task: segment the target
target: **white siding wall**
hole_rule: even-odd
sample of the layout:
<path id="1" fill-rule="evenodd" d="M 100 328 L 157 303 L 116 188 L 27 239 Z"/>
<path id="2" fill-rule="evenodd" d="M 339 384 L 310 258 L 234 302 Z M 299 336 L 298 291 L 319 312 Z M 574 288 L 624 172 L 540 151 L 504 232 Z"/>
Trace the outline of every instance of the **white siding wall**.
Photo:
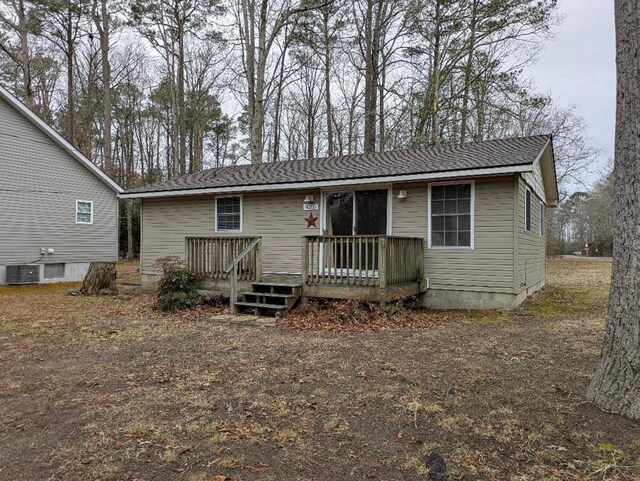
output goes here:
<path id="1" fill-rule="evenodd" d="M 40 263 L 86 263 L 94 261 L 111 262 L 117 260 L 117 195 L 93 174 L 75 160 L 31 123 L 4 101 L 0 101 L 0 265 L 27 263 L 39 259 L 41 248 L 53 248 L 56 254 L 46 256 Z M 94 201 L 94 221 L 92 225 L 75 224 L 75 204 L 78 199 Z"/>

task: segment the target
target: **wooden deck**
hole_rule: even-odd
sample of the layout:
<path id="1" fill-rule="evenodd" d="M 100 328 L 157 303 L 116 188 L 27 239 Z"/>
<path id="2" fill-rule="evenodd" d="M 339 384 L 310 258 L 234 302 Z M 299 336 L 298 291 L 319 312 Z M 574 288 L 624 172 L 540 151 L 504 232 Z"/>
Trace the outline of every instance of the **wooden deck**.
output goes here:
<path id="1" fill-rule="evenodd" d="M 424 240 L 420 238 L 389 236 L 309 236 L 303 238 L 302 269 L 303 295 L 310 297 L 319 297 L 353 299 L 386 302 L 418 294 L 425 291 L 426 283 L 424 277 Z"/>
<path id="2" fill-rule="evenodd" d="M 302 257 L 301 274 L 268 274 L 261 271 L 262 255 L 259 237 L 221 237 L 187 237 L 185 241 L 187 267 L 201 278 L 202 287 L 220 291 L 228 295 L 244 291 L 256 282 L 266 282 L 299 285 L 303 297 L 350 299 L 387 302 L 426 292 L 427 285 L 424 276 L 424 239 L 418 238 L 391 236 L 310 236 L 302 238 Z M 228 268 L 235 258 L 237 263 L 236 282 L 235 290 Z"/>

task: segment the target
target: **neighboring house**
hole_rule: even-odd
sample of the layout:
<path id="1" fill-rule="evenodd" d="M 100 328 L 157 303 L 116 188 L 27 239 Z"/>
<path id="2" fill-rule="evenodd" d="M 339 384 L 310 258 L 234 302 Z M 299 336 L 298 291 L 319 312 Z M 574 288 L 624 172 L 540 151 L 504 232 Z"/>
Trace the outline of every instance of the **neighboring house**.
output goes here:
<path id="1" fill-rule="evenodd" d="M 119 186 L 48 125 L 4 88 L 0 88 L 0 283 L 73 281 L 82 279 L 92 261 L 116 262 L 118 253 L 118 193 L 122 191 Z"/>
<path id="2" fill-rule="evenodd" d="M 435 308 L 509 308 L 517 306 L 526 296 L 545 285 L 546 263 L 545 256 L 546 234 L 543 220 L 545 208 L 557 206 L 558 197 L 551 136 L 528 137 L 346 156 L 218 168 L 126 192 L 122 197 L 142 199 L 141 271 L 145 282 L 155 281 L 159 276 L 158 257 L 181 256 L 192 270 L 205 277 L 212 287 L 224 291 L 229 282 L 228 264 L 244 250 L 249 251 L 239 263 L 238 278 L 254 291 L 243 296 L 246 306 L 277 305 L 277 295 L 290 295 L 387 300 L 417 294 L 423 306 Z"/>

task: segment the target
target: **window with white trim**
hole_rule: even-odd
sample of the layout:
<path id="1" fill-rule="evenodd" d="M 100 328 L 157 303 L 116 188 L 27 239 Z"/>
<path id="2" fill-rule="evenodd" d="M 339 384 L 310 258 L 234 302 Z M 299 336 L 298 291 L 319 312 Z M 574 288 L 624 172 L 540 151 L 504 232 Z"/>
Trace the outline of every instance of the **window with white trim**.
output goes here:
<path id="1" fill-rule="evenodd" d="M 430 247 L 473 247 L 473 216 L 472 207 L 473 185 L 468 183 L 442 185 L 434 184 L 430 185 Z"/>
<path id="2" fill-rule="evenodd" d="M 220 197 L 216 198 L 216 232 L 241 232 L 242 220 L 242 199 L 239 195 L 232 197 Z"/>
<path id="3" fill-rule="evenodd" d="M 525 231 L 530 232 L 531 230 L 531 191 L 527 188 L 525 191 Z"/>
<path id="4" fill-rule="evenodd" d="M 76 224 L 93 224 L 93 201 L 88 201 L 76 200 Z"/>
<path id="5" fill-rule="evenodd" d="M 545 226 L 545 213 L 544 204 L 541 200 L 539 204 L 540 225 L 540 236 L 544 236 L 545 232 L 544 230 Z"/>

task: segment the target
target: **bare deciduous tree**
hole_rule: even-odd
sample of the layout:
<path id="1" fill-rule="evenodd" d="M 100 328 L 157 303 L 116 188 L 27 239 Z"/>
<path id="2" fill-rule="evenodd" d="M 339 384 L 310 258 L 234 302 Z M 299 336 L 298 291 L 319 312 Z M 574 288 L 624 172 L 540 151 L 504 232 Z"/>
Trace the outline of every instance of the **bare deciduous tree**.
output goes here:
<path id="1" fill-rule="evenodd" d="M 637 120 L 640 115 L 640 86 L 638 82 L 640 75 L 640 12 L 634 0 L 615 0 L 617 59 L 617 105 L 614 174 L 615 178 L 614 253 L 611 287 L 606 329 L 601 355 L 594 377 L 587 391 L 587 398 L 605 410 L 627 416 L 633 419 L 640 419 L 640 141 L 640 129 Z"/>
<path id="2" fill-rule="evenodd" d="M 32 74 L 31 57 L 29 36 L 34 30 L 38 31 L 39 27 L 34 14 L 34 8 L 32 3 L 24 0 L 13 0 L 6 3 L 8 8 L 0 8 L 0 24 L 4 29 L 8 29 L 16 34 L 17 40 L 16 44 L 12 45 L 7 39 L 0 35 L 0 50 L 6 54 L 21 70 L 23 97 L 27 106 L 32 109 L 34 108 L 34 93 L 32 85 Z"/>

